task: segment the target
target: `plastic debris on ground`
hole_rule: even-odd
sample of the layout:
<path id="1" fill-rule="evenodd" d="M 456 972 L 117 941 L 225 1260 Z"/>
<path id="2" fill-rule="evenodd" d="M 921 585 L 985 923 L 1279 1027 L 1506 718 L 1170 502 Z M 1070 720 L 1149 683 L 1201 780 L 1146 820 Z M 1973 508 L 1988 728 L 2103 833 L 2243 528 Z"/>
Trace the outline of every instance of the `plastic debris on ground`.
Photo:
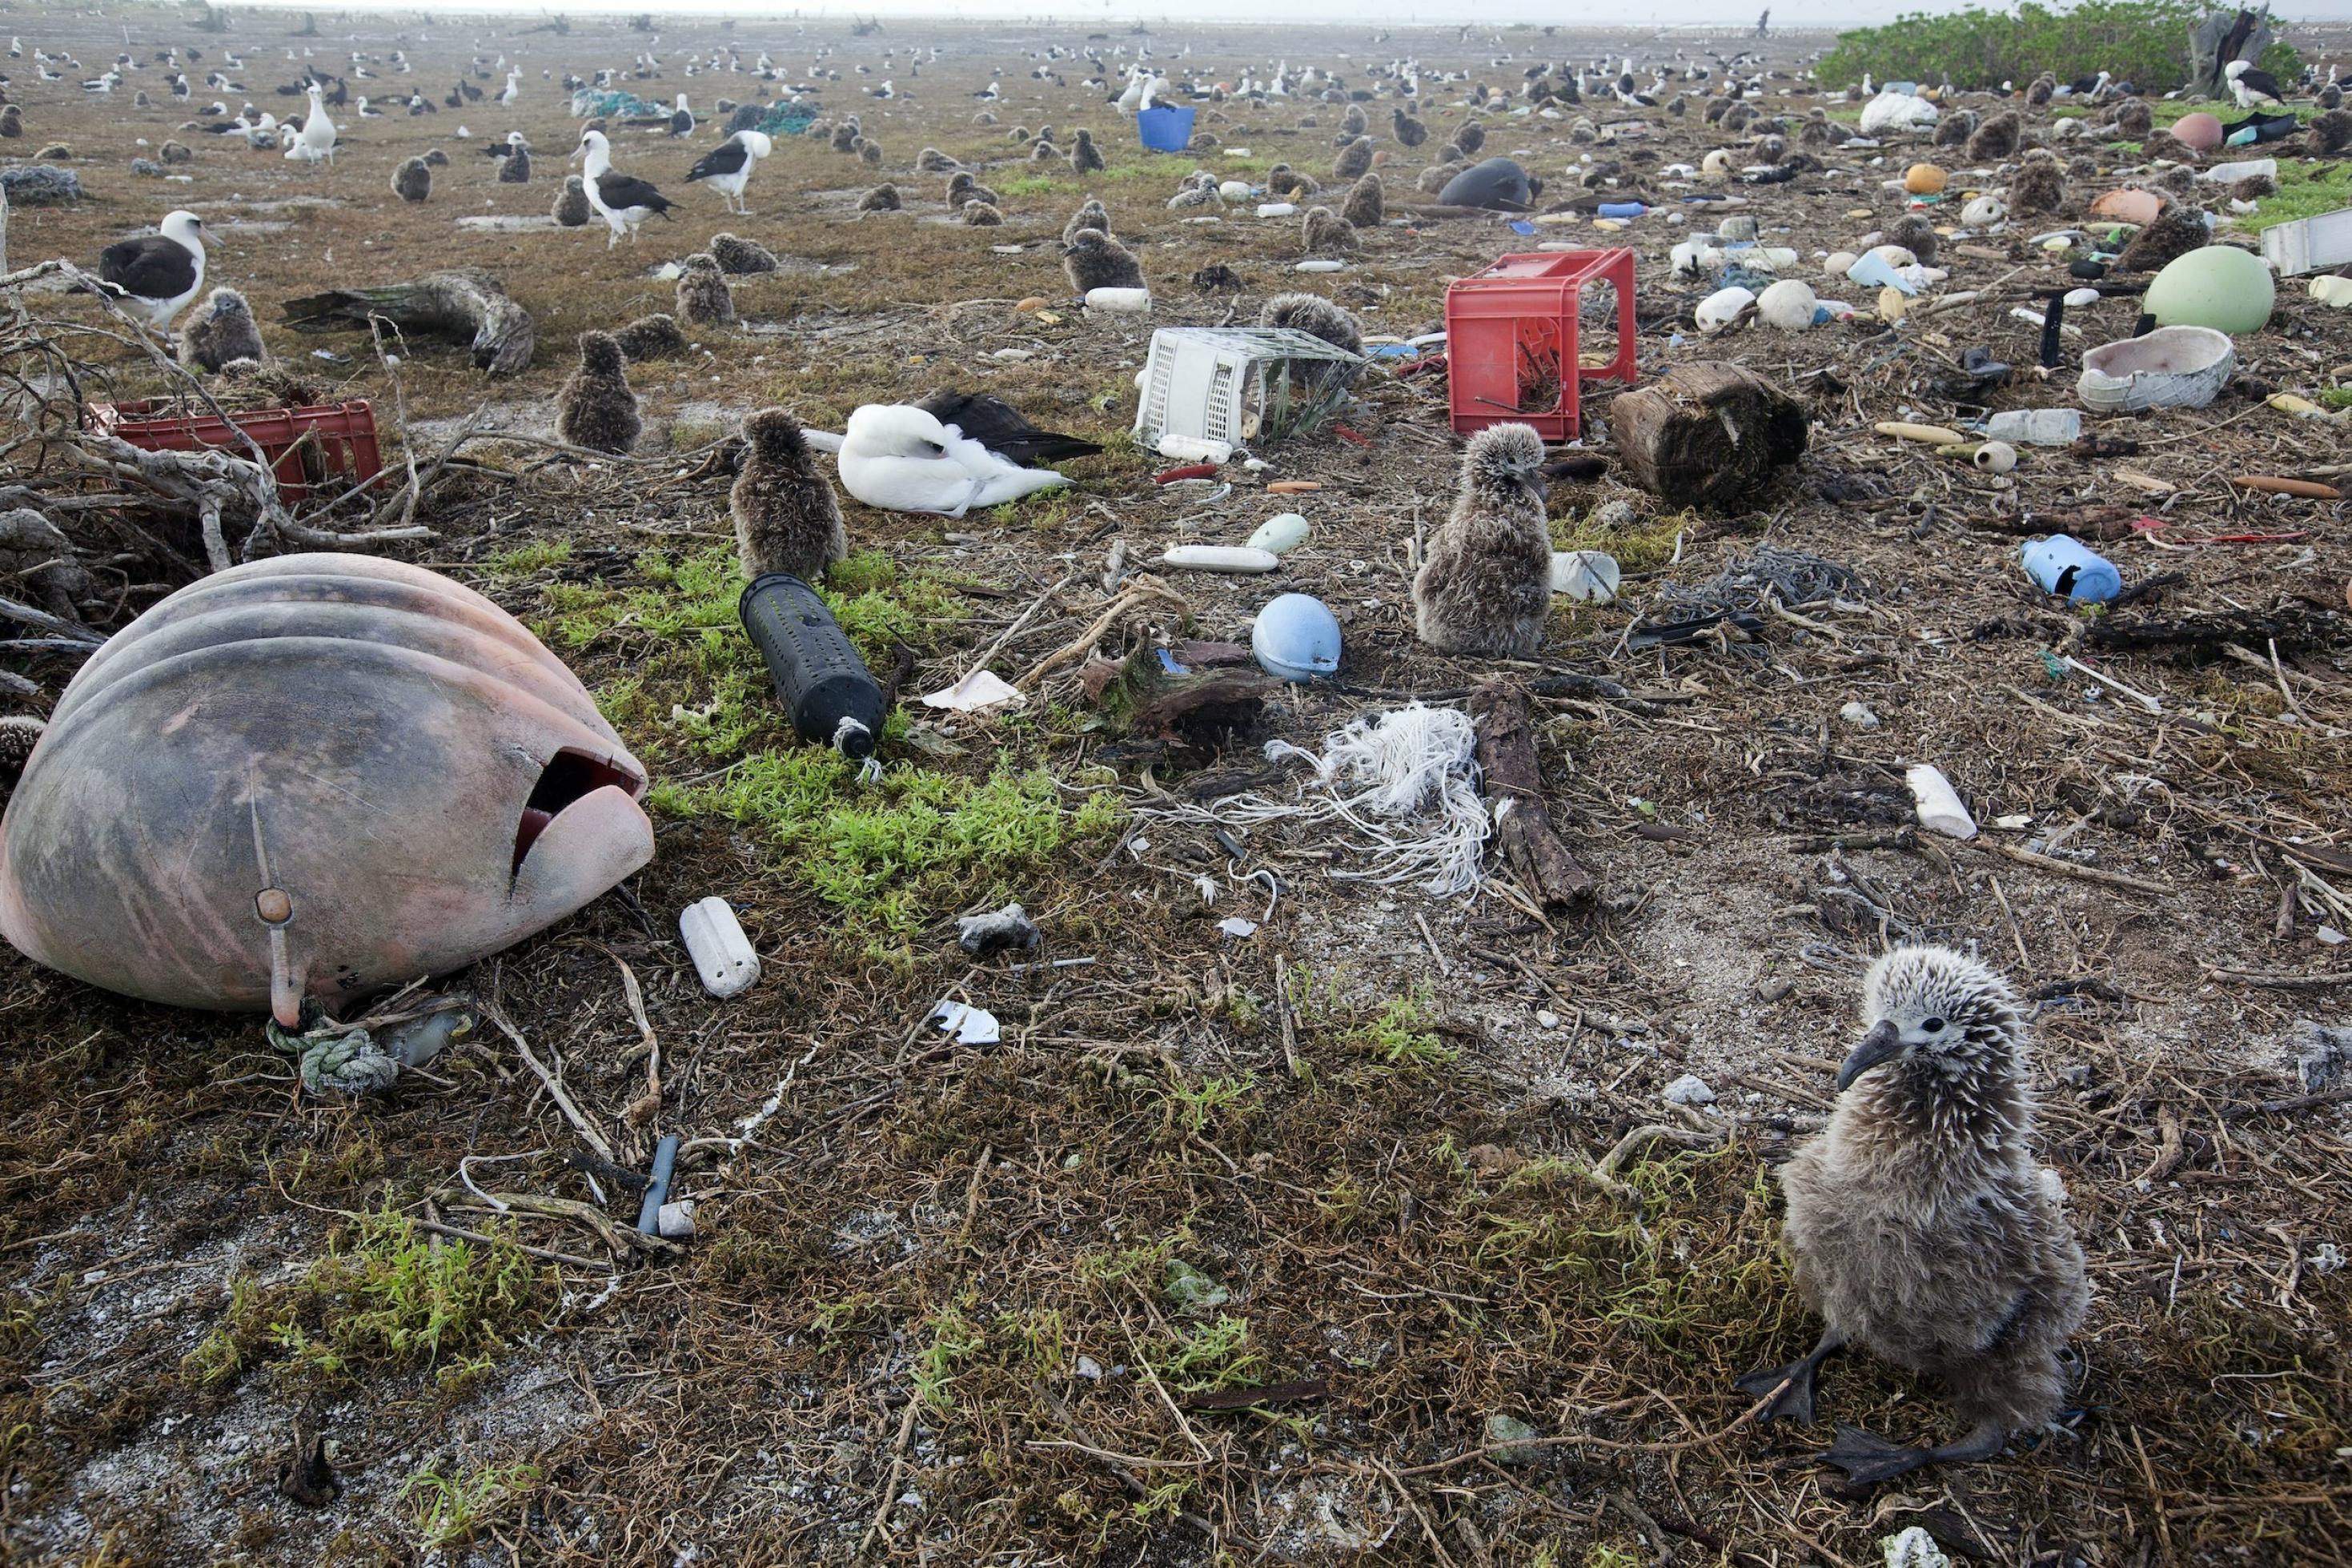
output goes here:
<path id="1" fill-rule="evenodd" d="M 1004 950 L 1033 951 L 1042 943 L 1041 932 L 1017 901 L 990 913 L 960 916 L 958 945 L 968 955 L 981 959 Z"/>
<path id="2" fill-rule="evenodd" d="M 950 999 L 944 999 L 936 1005 L 929 1019 L 941 1032 L 951 1034 L 959 1044 L 975 1045 L 998 1043 L 1001 1038 L 1000 1023 L 993 1014 L 983 1009 Z"/>
<path id="3" fill-rule="evenodd" d="M 1024 704 L 1026 698 L 1017 688 L 985 668 L 972 670 L 951 686 L 923 695 L 921 700 L 925 706 L 935 709 L 956 712 L 974 712 L 1003 704 Z"/>

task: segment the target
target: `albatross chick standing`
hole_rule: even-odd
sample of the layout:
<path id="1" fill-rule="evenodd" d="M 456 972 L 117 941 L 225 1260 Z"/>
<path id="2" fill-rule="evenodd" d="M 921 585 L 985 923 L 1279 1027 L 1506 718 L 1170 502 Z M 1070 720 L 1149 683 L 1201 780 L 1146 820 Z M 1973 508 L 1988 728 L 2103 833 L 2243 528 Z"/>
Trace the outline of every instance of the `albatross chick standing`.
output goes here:
<path id="1" fill-rule="evenodd" d="M 1525 659 L 1538 649 L 1550 607 L 1551 553 L 1541 472 L 1545 450 L 1538 432 L 1525 423 L 1506 423 L 1480 431 L 1470 439 L 1462 465 L 1458 497 L 1445 523 L 1436 532 L 1412 586 L 1420 640 L 1448 652 Z"/>
<path id="2" fill-rule="evenodd" d="M 798 422 L 782 407 L 757 410 L 744 420 L 742 429 L 749 447 L 744 465 L 730 491 L 730 507 L 743 573 L 750 581 L 772 573 L 785 573 L 811 582 L 847 554 L 845 526 L 831 483 L 815 464 Z"/>
<path id="3" fill-rule="evenodd" d="M 1879 959 L 1864 981 L 1864 1038 L 1838 1071 L 1839 1100 L 1824 1131 L 1800 1148 L 1780 1174 L 1789 1205 L 1784 1237 L 1800 1293 L 1826 1322 L 1821 1343 L 1803 1361 L 1741 1378 L 1739 1387 L 1765 1402 L 1759 1416 L 1811 1421 L 1815 1372 L 1829 1355 L 1850 1344 L 1943 1382 L 1971 1428 L 1963 1439 L 1937 1448 L 1906 1448 L 1845 1426 L 1822 1458 L 1872 1485 L 1932 1464 L 1985 1459 L 1998 1453 L 2009 1433 L 2042 1427 L 2059 1412 L 2066 1385 L 2059 1357 L 2089 1304 L 2084 1260 L 2063 1207 L 2063 1185 L 2032 1154 L 2035 1101 L 2028 1082 L 2030 1038 L 2018 999 L 2002 977 L 1978 961 L 1944 947 L 1900 947 Z"/>
<path id="4" fill-rule="evenodd" d="M 580 335 L 581 363 L 561 387 L 558 402 L 558 428 L 564 440 L 577 446 L 614 455 L 626 454 L 635 444 L 643 428 L 637 400 L 626 381 L 621 347 L 611 334 L 592 330 Z"/>

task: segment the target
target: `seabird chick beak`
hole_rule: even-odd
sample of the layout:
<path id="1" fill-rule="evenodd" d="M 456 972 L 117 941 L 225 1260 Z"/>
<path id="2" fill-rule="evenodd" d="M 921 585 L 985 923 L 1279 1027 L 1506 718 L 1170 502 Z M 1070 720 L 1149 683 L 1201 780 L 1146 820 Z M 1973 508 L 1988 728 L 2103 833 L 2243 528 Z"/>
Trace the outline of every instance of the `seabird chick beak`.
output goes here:
<path id="1" fill-rule="evenodd" d="M 1871 1029 L 1841 1066 L 1835 1084 L 1841 1092 L 1864 1073 L 1897 1055 L 1902 1047 L 1899 1030 L 1892 1020 L 1881 1020 Z"/>

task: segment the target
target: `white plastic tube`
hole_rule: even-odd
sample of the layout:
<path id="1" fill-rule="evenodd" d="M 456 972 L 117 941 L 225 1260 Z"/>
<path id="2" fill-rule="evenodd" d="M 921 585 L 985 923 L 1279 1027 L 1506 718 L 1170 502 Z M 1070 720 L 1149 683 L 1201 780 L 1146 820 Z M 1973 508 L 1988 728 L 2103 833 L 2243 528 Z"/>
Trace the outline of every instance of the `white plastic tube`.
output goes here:
<path id="1" fill-rule="evenodd" d="M 1240 547 L 1182 545 L 1170 548 L 1163 554 L 1162 564 L 1172 569 L 1242 574 L 1261 574 L 1273 571 L 1280 566 L 1280 559 L 1270 550 Z"/>
<path id="2" fill-rule="evenodd" d="M 1087 291 L 1085 304 L 1087 309 L 1108 312 L 1142 314 L 1150 311 L 1151 298 L 1147 288 L 1129 287 L 1098 287 Z"/>
<path id="3" fill-rule="evenodd" d="M 759 981 L 761 972 L 761 961 L 727 901 L 711 895 L 686 907 L 679 918 L 680 933 L 708 992 L 724 999 L 740 994 Z"/>
<path id="4" fill-rule="evenodd" d="M 1977 835 L 1978 826 L 1944 774 L 1933 765 L 1920 764 L 1906 769 L 1906 780 L 1914 797 L 1916 814 L 1921 825 L 1934 832 L 1958 840 L 1969 840 Z"/>

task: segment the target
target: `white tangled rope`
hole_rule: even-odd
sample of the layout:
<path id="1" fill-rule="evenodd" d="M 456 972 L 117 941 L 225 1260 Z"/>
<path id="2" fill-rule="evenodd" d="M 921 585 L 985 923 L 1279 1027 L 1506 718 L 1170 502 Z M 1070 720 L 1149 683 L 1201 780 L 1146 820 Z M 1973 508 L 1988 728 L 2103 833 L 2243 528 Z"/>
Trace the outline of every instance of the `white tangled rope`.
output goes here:
<path id="1" fill-rule="evenodd" d="M 1344 846 L 1367 863 L 1332 874 L 1384 884 L 1417 880 L 1423 891 L 1440 896 L 1469 893 L 1481 884 L 1484 847 L 1493 826 L 1480 792 L 1474 722 L 1462 710 L 1413 704 L 1386 714 L 1361 717 L 1327 737 L 1321 756 L 1278 739 L 1264 747 L 1269 760 L 1302 760 L 1313 770 L 1296 801 L 1276 801 L 1253 792 L 1228 797 L 1212 807 L 1183 804 L 1139 809 L 1137 815 L 1245 828 L 1287 820 L 1343 823 L 1358 836 Z"/>

